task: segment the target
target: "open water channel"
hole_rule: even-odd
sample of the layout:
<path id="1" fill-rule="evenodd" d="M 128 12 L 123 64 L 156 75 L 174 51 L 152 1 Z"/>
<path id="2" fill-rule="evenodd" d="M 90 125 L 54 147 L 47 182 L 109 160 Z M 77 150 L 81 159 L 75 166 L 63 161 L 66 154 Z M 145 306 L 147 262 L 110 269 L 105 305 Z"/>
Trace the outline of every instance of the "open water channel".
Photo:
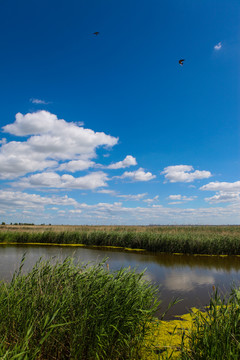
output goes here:
<path id="1" fill-rule="evenodd" d="M 26 253 L 26 257 L 23 270 L 26 272 L 30 270 L 40 257 L 45 260 L 49 259 L 62 261 L 67 257 L 73 257 L 76 262 L 87 263 L 91 263 L 100 262 L 107 257 L 110 271 L 118 270 L 123 267 L 137 268 L 139 272 L 146 269 L 145 278 L 159 286 L 159 296 L 162 302 L 158 317 L 164 311 L 171 300 L 178 298 L 183 300 L 173 306 L 164 319 L 170 319 L 175 315 L 180 315 L 186 313 L 192 307 L 202 308 L 204 306 L 209 304 L 210 295 L 213 290 L 213 286 L 218 287 L 224 294 L 230 291 L 233 284 L 240 287 L 240 257 L 232 256 L 221 257 L 219 256 L 204 256 L 182 255 L 159 254 L 146 252 L 122 251 L 120 250 L 65 246 L 48 246 L 44 245 L 40 246 L 36 245 L 32 246 L 20 245 L 0 245 L 0 280 L 10 281 L 14 272 L 18 268 L 24 254 Z"/>

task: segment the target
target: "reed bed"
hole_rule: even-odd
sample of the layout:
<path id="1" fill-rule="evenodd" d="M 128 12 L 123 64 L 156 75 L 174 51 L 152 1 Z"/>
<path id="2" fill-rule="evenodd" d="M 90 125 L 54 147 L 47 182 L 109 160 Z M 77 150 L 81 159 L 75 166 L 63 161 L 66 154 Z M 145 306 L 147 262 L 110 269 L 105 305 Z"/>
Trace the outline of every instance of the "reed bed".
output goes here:
<path id="1" fill-rule="evenodd" d="M 125 248 L 140 249 L 144 249 L 148 251 L 172 253 L 197 254 L 222 255 L 240 255 L 240 226 L 185 226 L 133 227 L 88 227 L 84 226 L 74 227 L 49 227 L 44 227 L 38 226 L 26 227 L 2 226 L 0 229 L 0 243 L 26 243 L 71 244 L 83 244 L 89 246 L 116 246 Z"/>
<path id="2" fill-rule="evenodd" d="M 137 359 L 144 338 L 149 329 L 149 325 L 159 305 L 157 298 L 157 289 L 149 282 L 143 280 L 143 273 L 139 274 L 128 269 L 122 269 L 116 272 L 110 273 L 105 262 L 95 265 L 74 265 L 73 259 L 67 259 L 62 263 L 38 262 L 30 273 L 26 275 L 22 274 L 21 267 L 10 283 L 0 283 L 0 359 L 11 359 L 15 357 L 19 359 L 80 359 L 84 360 L 99 359 Z"/>
<path id="3" fill-rule="evenodd" d="M 232 291 L 231 296 L 227 298 L 220 297 L 218 291 L 215 292 L 211 299 L 209 306 L 204 313 L 200 312 L 195 313 L 192 320 L 194 325 L 189 333 L 183 334 L 180 360 L 211 360 L 215 359 L 222 360 L 240 360 L 240 290 L 235 287 Z"/>

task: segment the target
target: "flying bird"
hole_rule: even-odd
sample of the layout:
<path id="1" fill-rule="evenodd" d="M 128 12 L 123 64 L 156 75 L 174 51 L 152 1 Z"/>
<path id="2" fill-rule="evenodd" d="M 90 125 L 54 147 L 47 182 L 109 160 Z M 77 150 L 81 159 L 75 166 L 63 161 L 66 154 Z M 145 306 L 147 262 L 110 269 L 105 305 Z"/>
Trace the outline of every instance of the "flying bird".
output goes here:
<path id="1" fill-rule="evenodd" d="M 93 33 L 93 34 L 97 36 L 98 34 L 99 36 L 99 32 L 97 31 Z"/>
<path id="2" fill-rule="evenodd" d="M 183 61 L 184 63 L 185 59 L 180 59 L 179 62 L 180 65 L 183 66 Z"/>

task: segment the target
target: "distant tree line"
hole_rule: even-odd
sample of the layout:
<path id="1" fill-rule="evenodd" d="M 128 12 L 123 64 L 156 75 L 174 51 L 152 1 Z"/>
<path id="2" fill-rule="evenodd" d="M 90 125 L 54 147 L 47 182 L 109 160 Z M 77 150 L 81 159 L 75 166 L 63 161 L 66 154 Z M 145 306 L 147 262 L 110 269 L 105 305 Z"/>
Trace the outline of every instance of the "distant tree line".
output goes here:
<path id="1" fill-rule="evenodd" d="M 17 222 L 13 223 L 12 222 L 8 225 L 16 225 L 21 226 L 25 225 L 30 226 L 35 226 L 35 224 L 33 223 L 20 223 L 22 222 L 16 223 Z M 4 221 L 0 224 L 3 225 L 7 225 Z M 43 224 L 40 225 L 45 226 L 44 222 Z M 49 224 L 47 225 L 51 226 L 51 224 Z"/>

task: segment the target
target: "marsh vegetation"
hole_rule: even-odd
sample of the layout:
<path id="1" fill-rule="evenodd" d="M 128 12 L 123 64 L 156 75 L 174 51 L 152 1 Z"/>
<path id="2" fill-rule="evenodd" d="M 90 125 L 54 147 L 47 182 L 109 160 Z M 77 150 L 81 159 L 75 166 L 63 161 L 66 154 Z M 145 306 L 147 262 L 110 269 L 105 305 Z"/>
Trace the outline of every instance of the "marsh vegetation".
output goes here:
<path id="1" fill-rule="evenodd" d="M 42 226 L 17 226 L 4 225 L 0 227 L 0 243 L 32 243 L 55 244 L 83 244 L 87 246 L 113 246 L 136 249 L 143 249 L 149 251 L 158 252 L 192 254 L 229 255 L 240 255 L 240 226 L 141 226 Z"/>
<path id="2" fill-rule="evenodd" d="M 162 359 L 195 360 L 237 360 L 240 356 L 240 291 L 235 287 L 227 299 L 219 295 L 218 291 L 214 289 L 209 305 L 204 312 L 194 309 L 190 313 L 171 321 L 157 320 L 154 315 L 159 305 L 157 297 L 157 288 L 143 278 L 143 273 L 136 273 L 135 270 L 123 269 L 110 273 L 106 262 L 90 265 L 74 264 L 73 259 L 69 258 L 61 263 L 57 262 L 54 264 L 47 261 L 39 261 L 27 275 L 22 274 L 22 264 L 9 283 L 4 282 L 0 283 L 0 358 L 5 359 L 35 360 L 46 359 L 81 359 L 98 360 L 102 359 L 157 360 Z"/>
<path id="3" fill-rule="evenodd" d="M 156 295 L 157 289 L 149 282 L 143 281 L 143 273 L 139 274 L 128 269 L 122 269 L 116 272 L 110 273 L 105 262 L 91 266 L 83 265 L 74 265 L 72 259 L 67 259 L 62 263 L 51 264 L 47 262 L 38 262 L 30 273 L 23 275 L 20 270 L 14 276 L 10 283 L 1 283 L 0 288 L 0 357 L 6 359 L 13 359 L 15 355 L 20 359 L 133 359 L 137 358 L 150 323 L 159 304 Z"/>

